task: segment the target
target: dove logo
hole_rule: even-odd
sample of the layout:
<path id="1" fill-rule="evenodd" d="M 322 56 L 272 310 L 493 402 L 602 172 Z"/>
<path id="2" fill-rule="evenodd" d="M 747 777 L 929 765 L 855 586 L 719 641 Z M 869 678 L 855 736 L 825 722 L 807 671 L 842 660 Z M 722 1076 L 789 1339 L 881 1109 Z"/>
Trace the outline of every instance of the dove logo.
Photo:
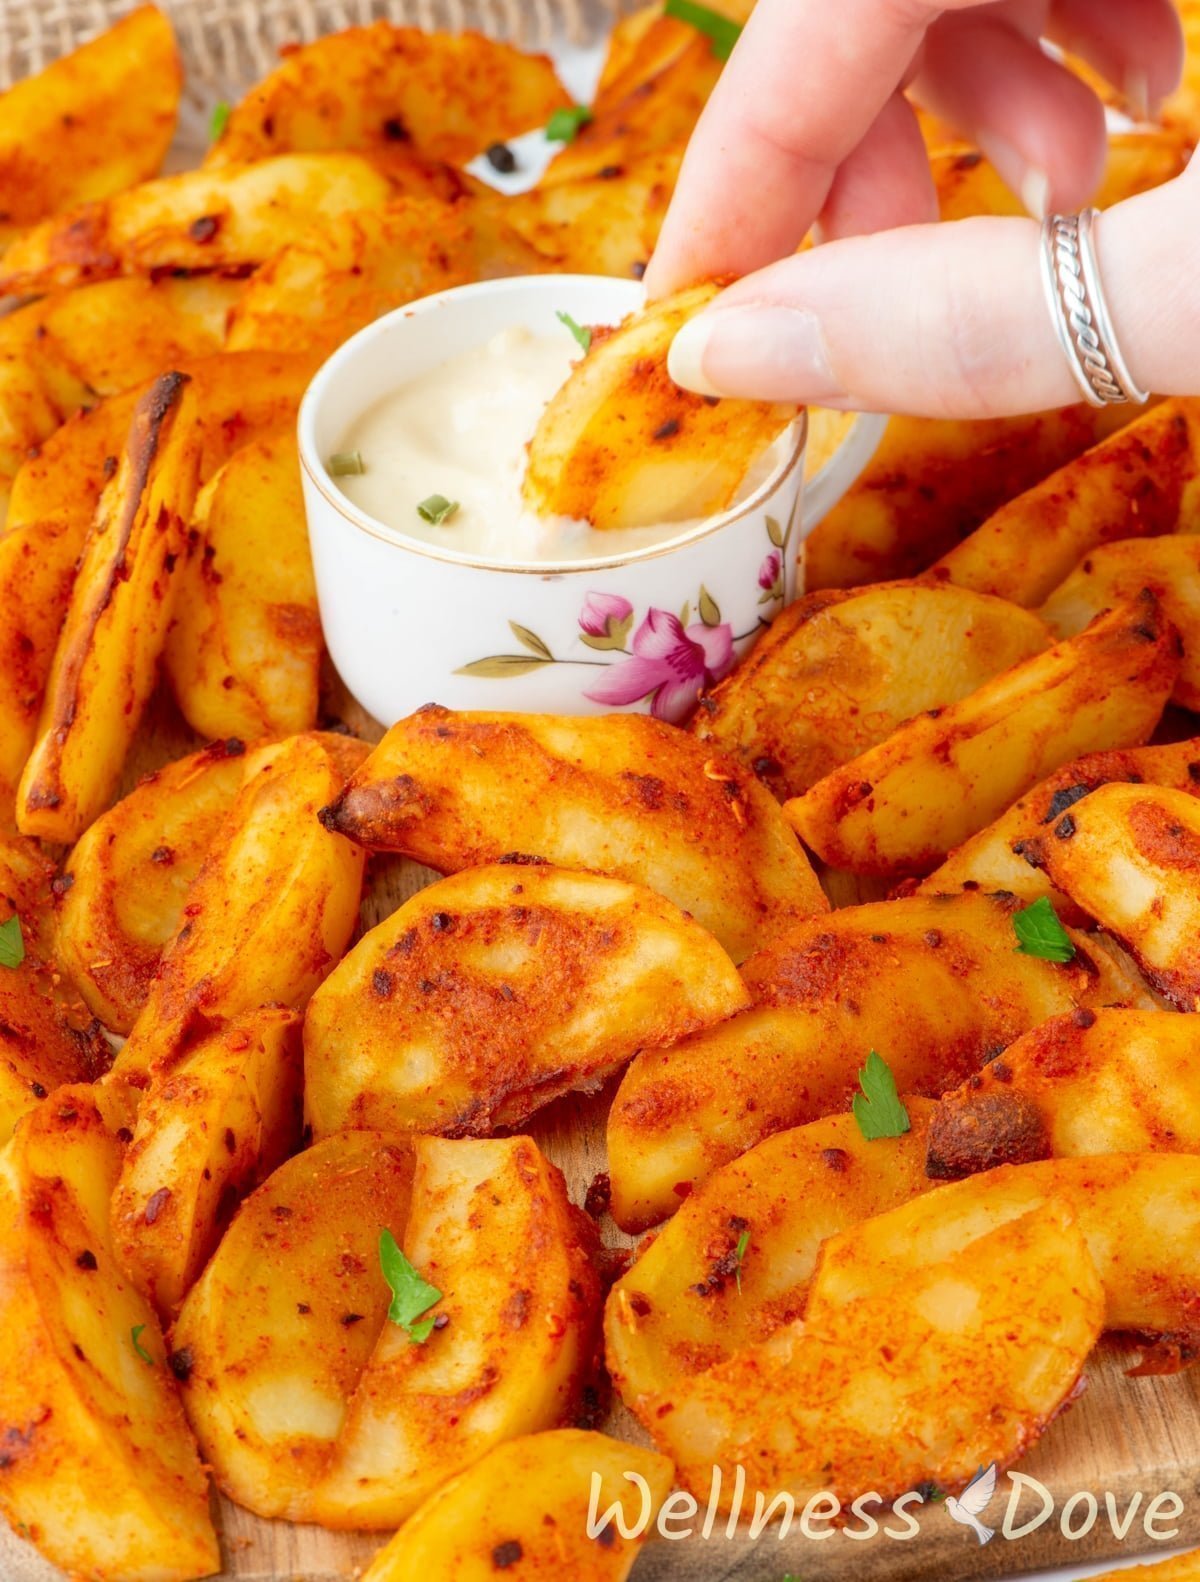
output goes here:
<path id="1" fill-rule="evenodd" d="M 986 1469 L 981 1468 L 976 1475 L 958 1498 L 948 1497 L 945 1502 L 945 1509 L 954 1521 L 973 1529 L 981 1546 L 986 1545 L 995 1535 L 995 1529 L 987 1526 L 979 1519 L 992 1499 L 995 1492 L 997 1477 L 997 1466 L 993 1463 Z"/>

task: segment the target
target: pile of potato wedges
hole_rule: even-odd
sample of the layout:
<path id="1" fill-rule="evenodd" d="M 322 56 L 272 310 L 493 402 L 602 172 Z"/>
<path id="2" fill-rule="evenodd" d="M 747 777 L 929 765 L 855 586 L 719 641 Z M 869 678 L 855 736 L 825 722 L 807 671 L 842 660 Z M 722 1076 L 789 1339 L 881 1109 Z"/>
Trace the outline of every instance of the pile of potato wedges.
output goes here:
<path id="1" fill-rule="evenodd" d="M 706 1502 L 715 1470 L 763 1499 L 959 1492 L 981 1466 L 1009 1467 L 1047 1431 L 1064 1437 L 1095 1346 L 1110 1331 L 1141 1342 L 1139 1373 L 1178 1374 L 1200 1347 L 1200 948 L 1200 402 L 966 424 L 894 418 L 861 478 L 806 543 L 807 589 L 682 727 L 634 714 L 573 718 L 424 709 L 384 730 L 350 702 L 325 658 L 293 439 L 299 398 L 328 351 L 378 315 L 433 291 L 498 275 L 577 270 L 639 276 L 653 250 L 687 139 L 723 65 L 708 33 L 656 3 L 617 23 L 595 99 L 531 191 L 501 197 L 472 162 L 572 107 L 550 61 L 483 38 L 373 23 L 295 49 L 237 105 L 222 108 L 200 168 L 163 176 L 182 89 L 180 55 L 165 14 L 146 5 L 0 102 L 0 689 L 0 1512 L 62 1571 L 107 1582 L 187 1582 L 221 1570 L 209 1485 L 258 1516 L 381 1535 L 369 1582 L 559 1575 L 622 1582 L 673 1487 Z M 667 486 L 640 446 L 601 443 L 706 287 L 597 340 L 538 431 L 527 487 L 536 503 L 622 525 L 637 508 L 696 510 L 683 482 L 727 489 L 710 464 L 764 444 L 787 414 L 733 402 L 680 426 Z M 1114 134 L 1101 203 L 1177 175 L 1200 128 L 1200 64 L 1162 121 Z M 980 151 L 925 123 L 944 219 L 1020 210 Z M 655 1448 L 604 1432 L 618 1396 Z M 638 415 L 687 400 L 661 376 Z M 738 25 L 752 0 L 714 0 L 707 10 Z"/>

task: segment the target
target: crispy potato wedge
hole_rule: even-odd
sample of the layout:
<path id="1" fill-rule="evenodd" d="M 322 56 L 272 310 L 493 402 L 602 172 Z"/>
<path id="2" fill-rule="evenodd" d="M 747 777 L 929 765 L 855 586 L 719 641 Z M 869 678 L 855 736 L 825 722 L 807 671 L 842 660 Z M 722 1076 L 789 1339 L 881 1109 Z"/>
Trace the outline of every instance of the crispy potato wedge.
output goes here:
<path id="1" fill-rule="evenodd" d="M 371 849 L 398 851 L 447 873 L 521 854 L 567 867 L 587 868 L 647 886 L 690 913 L 740 963 L 764 939 L 796 919 L 827 910 L 827 902 L 799 846 L 793 842 L 769 794 L 724 758 L 715 758 L 682 733 L 647 716 L 631 714 L 576 718 L 459 712 L 431 706 L 395 724 L 323 817 L 328 827 Z"/>
<path id="2" fill-rule="evenodd" d="M 0 293 L 28 294 L 126 275 L 148 274 L 160 270 L 235 271 L 259 264 L 317 223 L 351 210 L 379 208 L 393 196 L 392 183 L 366 160 L 355 154 L 323 153 L 286 155 L 254 164 L 188 171 L 149 182 L 117 196 L 71 209 L 38 225 L 13 242 L 0 261 Z"/>
<path id="3" fill-rule="evenodd" d="M 1141 745 L 1151 735 L 1174 686 L 1181 660 L 1179 636 L 1148 591 L 1135 602 L 1105 614 L 1081 633 L 987 681 L 967 698 L 907 722 L 882 743 L 845 764 L 784 806 L 785 814 L 806 844 L 834 867 L 862 873 L 902 874 L 926 870 L 996 817 L 1017 798 L 1061 764 L 1086 752 Z"/>
<path id="4" fill-rule="evenodd" d="M 1193 1079 L 1200 1051 L 1200 1027 L 1185 1015 L 1133 1009 L 1097 1009 L 1055 1017 L 1016 1040 L 1001 1056 L 940 1100 L 929 1122 L 926 1167 L 931 1179 L 956 1179 L 1004 1164 L 1026 1163 L 1043 1158 L 1123 1153 L 1178 1152 L 1200 1155 L 1200 1109 Z"/>
<path id="5" fill-rule="evenodd" d="M 695 29 L 690 22 L 665 15 L 662 0 L 653 0 L 619 19 L 609 34 L 606 56 L 593 104 L 598 113 L 621 104 L 681 57 L 691 57 L 696 39 Z M 743 25 L 752 13 L 754 0 L 716 0 L 709 10 Z"/>
<path id="6" fill-rule="evenodd" d="M 587 521 L 600 530 L 703 518 L 728 508 L 751 467 L 798 415 L 794 406 L 733 400 L 712 401 L 679 388 L 666 372 L 667 353 L 678 328 L 718 294 L 715 286 L 700 286 L 648 307 L 608 333 L 594 332 L 591 346 L 545 409 L 530 444 L 523 489 L 524 502 L 536 513 Z"/>
<path id="7" fill-rule="evenodd" d="M 1154 990 L 1183 1011 L 1200 1010 L 1200 896 L 1195 879 L 1200 867 L 1200 802 L 1191 794 L 1158 786 L 1110 783 L 1097 788 L 1033 841 L 1031 855 L 1043 864 L 1052 883 L 1124 945 Z"/>
<path id="8" fill-rule="evenodd" d="M 471 1468 L 439 1487 L 405 1524 L 365 1571 L 361 1582 L 410 1582 L 413 1577 L 453 1577 L 456 1582 L 493 1582 L 499 1554 L 514 1580 L 568 1575 L 576 1582 L 624 1582 L 674 1480 L 674 1467 L 664 1456 L 593 1432 L 564 1429 L 518 1438 L 492 1450 Z M 642 1491 L 628 1480 L 633 1473 L 651 1492 L 650 1520 L 644 1526 Z M 601 1525 L 616 1507 L 621 1516 Z M 594 1522 L 604 1536 L 592 1536 Z M 640 1534 L 626 1539 L 622 1531 Z"/>
<path id="9" fill-rule="evenodd" d="M 198 539 L 182 572 L 164 655 L 164 669 L 186 721 L 202 736 L 253 739 L 310 731 L 317 723 L 320 662 L 324 649 L 301 487 L 296 438 L 289 434 L 255 442 L 236 453 L 200 492 L 191 524 Z"/>
<path id="10" fill-rule="evenodd" d="M 1121 1568 L 1093 1578 L 1093 1582 L 1195 1582 L 1200 1573 L 1200 1549 L 1152 1564 Z"/>
<path id="11" fill-rule="evenodd" d="M 182 82 L 182 68 L 170 23 L 155 5 L 142 5 L 88 43 L 0 95 L 0 244 L 19 227 L 28 226 L 78 203 L 107 198 L 157 174 L 174 135 Z"/>
<path id="12" fill-rule="evenodd" d="M 214 1250 L 238 1202 L 293 1152 L 301 1134 L 302 1090 L 301 1017 L 295 1012 L 270 1006 L 234 1019 L 155 1069 L 140 1106 L 132 1138 L 110 1203 L 113 1241 L 121 1267 L 164 1315 L 175 1312 Z"/>
<path id="13" fill-rule="evenodd" d="M 317 1137 L 351 1126 L 384 1131 L 484 1136 L 498 1126 L 516 1127 L 544 1104 L 568 1091 L 594 1089 L 642 1047 L 661 1047 L 745 1008 L 750 1000 L 736 969 L 718 943 L 679 909 L 647 889 L 608 877 L 551 868 L 496 865 L 472 869 L 423 889 L 364 937 L 316 992 L 305 1015 L 305 1109 Z"/>
<path id="14" fill-rule="evenodd" d="M 960 701 L 993 676 L 1047 648 L 1050 638 L 1040 621 L 1022 618 L 1004 601 L 944 596 L 948 590 L 898 582 L 855 591 L 809 594 L 780 612 L 746 659 L 702 704 L 691 725 L 696 737 L 746 764 L 781 799 L 800 795 L 831 771 L 884 739 L 914 715 Z"/>
<path id="15" fill-rule="evenodd" d="M 1200 401 L 1180 398 L 1158 404 L 1005 504 L 965 540 L 940 558 L 930 574 L 1031 608 L 1040 605 L 1088 553 L 1111 541 L 1174 533 L 1194 518 L 1200 501 Z"/>
<path id="16" fill-rule="evenodd" d="M 0 1156 L 0 1317 L 6 1338 L 0 1365 L 0 1510 L 56 1564 L 76 1574 L 144 1582 L 181 1582 L 209 1575 L 222 1563 L 209 1514 L 207 1483 L 178 1399 L 154 1309 L 119 1272 L 108 1233 L 108 1199 L 120 1167 L 121 1149 L 101 1107 L 105 1096 L 99 1088 L 64 1088 L 29 1115 Z"/>
<path id="17" fill-rule="evenodd" d="M 183 924 L 166 947 L 132 1032 L 114 1067 L 114 1074 L 137 1085 L 198 1031 L 269 1003 L 300 1009 L 344 952 L 358 918 L 365 853 L 347 839 L 322 827 L 316 811 L 343 787 L 348 772 L 367 752 L 360 741 L 312 734 L 261 747 L 248 756 L 241 788 L 184 898 Z"/>
<path id="18" fill-rule="evenodd" d="M 926 1481 L 948 1490 L 967 1484 L 981 1466 L 1006 1467 L 1025 1452 L 1069 1401 L 1103 1323 L 1104 1295 L 1086 1243 L 1067 1203 L 1035 1194 L 1030 1212 L 971 1235 L 972 1226 L 959 1223 L 955 1240 L 941 1235 L 937 1262 L 925 1250 L 906 1267 L 891 1259 L 887 1273 L 858 1301 L 810 1298 L 810 1318 L 788 1326 L 664 1395 L 654 1437 L 675 1460 L 682 1485 L 703 1498 L 719 1465 L 728 1503 L 737 1464 L 745 1468 L 746 1500 L 788 1492 L 800 1503 L 817 1490 L 830 1490 L 845 1503 L 870 1490 L 886 1502 Z M 873 1227 L 935 1201 L 943 1193 L 931 1193 L 866 1224 Z"/>
<path id="19" fill-rule="evenodd" d="M 346 28 L 289 52 L 280 65 L 255 86 L 235 108 L 205 161 L 208 167 L 224 167 L 263 160 L 279 154 L 358 149 L 382 161 L 411 145 L 431 158 L 461 165 L 492 144 L 544 125 L 554 111 L 571 103 L 548 57 L 523 52 L 472 31 L 435 33 L 380 21 L 368 26 Z"/>
<path id="20" fill-rule="evenodd" d="M 608 1118 L 608 1146 L 614 1219 L 626 1230 L 639 1231 L 669 1216 L 701 1181 L 764 1137 L 847 1108 L 867 1053 L 873 1048 L 889 1063 L 901 1091 L 934 1097 L 957 1085 L 1032 1026 L 1080 1006 L 1146 1002 L 1147 997 L 1102 954 L 1093 959 L 1079 939 L 1075 961 L 1063 966 L 1017 952 L 1011 916 L 1017 904 L 1001 896 L 962 895 L 909 899 L 845 908 L 795 927 L 743 966 L 743 977 L 756 1003 L 752 1009 L 668 1049 L 639 1054 L 625 1073 Z"/>

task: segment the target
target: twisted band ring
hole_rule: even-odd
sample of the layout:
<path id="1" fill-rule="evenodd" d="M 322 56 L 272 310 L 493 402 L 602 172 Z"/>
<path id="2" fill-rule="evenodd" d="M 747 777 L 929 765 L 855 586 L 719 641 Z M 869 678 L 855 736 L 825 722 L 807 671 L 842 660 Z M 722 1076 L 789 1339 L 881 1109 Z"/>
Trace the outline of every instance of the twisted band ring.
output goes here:
<path id="1" fill-rule="evenodd" d="M 1074 377 L 1086 401 L 1095 406 L 1132 402 L 1144 404 L 1150 395 L 1136 385 L 1120 351 L 1100 283 L 1093 234 L 1098 211 L 1089 208 L 1076 215 L 1051 215 L 1043 223 L 1041 257 L 1043 281 L 1054 326 Z"/>

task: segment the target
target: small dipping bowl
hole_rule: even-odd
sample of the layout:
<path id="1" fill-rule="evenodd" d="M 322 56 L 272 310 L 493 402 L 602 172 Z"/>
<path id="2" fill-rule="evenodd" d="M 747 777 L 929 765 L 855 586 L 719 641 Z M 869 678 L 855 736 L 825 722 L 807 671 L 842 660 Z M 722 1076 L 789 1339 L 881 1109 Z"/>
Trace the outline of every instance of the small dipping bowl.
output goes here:
<path id="1" fill-rule="evenodd" d="M 814 520 L 803 513 L 806 418 L 802 415 L 781 447 L 783 460 L 760 487 L 734 508 L 652 546 L 621 552 L 618 531 L 611 556 L 584 560 L 504 562 L 449 550 L 384 525 L 350 502 L 326 465 L 361 415 L 398 387 L 513 327 L 539 334 L 564 333 L 555 313 L 564 311 L 581 324 L 615 325 L 644 301 L 640 284 L 606 277 L 547 275 L 479 283 L 437 294 L 386 315 L 349 339 L 320 369 L 303 398 L 298 425 L 302 479 L 322 624 L 331 657 L 351 694 L 385 726 L 432 701 L 457 709 L 584 714 L 627 708 L 679 720 L 689 711 L 701 687 L 721 678 L 796 592 L 802 538 Z M 808 486 L 808 496 L 824 515 L 852 483 L 877 445 L 883 419 L 858 419 L 837 451 Z"/>

